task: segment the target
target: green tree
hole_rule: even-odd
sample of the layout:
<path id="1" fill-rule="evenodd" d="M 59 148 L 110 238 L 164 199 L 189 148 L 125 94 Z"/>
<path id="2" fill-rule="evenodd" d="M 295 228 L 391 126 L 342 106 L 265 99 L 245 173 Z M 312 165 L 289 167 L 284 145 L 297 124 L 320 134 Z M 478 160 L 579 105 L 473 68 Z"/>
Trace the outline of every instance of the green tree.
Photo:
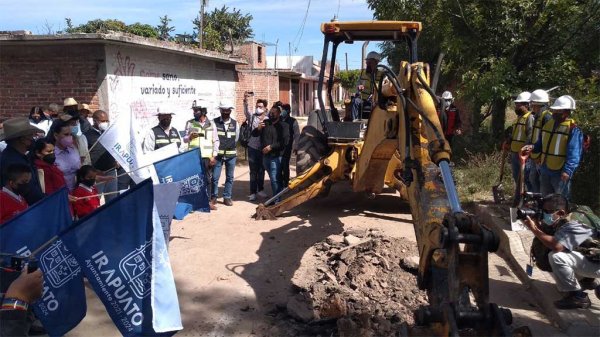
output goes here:
<path id="1" fill-rule="evenodd" d="M 171 35 L 170 35 L 175 29 L 175 27 L 169 25 L 172 20 L 167 15 L 163 15 L 165 16 L 158 18 L 160 19 L 160 23 L 156 28 L 159 38 L 166 41 L 171 40 Z"/>
<path id="2" fill-rule="evenodd" d="M 357 70 L 342 70 L 336 75 L 339 77 L 342 88 L 343 88 L 348 92 L 355 90 L 360 76 L 361 70 L 355 69 Z"/>
<path id="3" fill-rule="evenodd" d="M 445 81 L 451 80 L 457 84 L 461 95 L 473 107 L 475 127 L 479 125 L 479 114 L 483 105 L 492 105 L 492 132 L 496 138 L 501 137 L 505 122 L 506 107 L 512 96 L 521 91 L 563 85 L 582 77 L 590 77 L 591 71 L 600 68 L 600 2 L 596 0 L 556 0 L 552 1 L 538 0 L 529 1 L 513 0 L 480 1 L 472 0 L 444 1 L 440 0 L 367 0 L 369 7 L 374 10 L 374 16 L 380 20 L 411 20 L 424 22 L 420 40 L 420 59 L 432 63 L 440 52 L 447 54 L 443 72 Z M 384 54 L 389 58 L 390 64 L 397 65 L 400 57 L 405 57 L 406 51 L 400 51 L 394 44 L 386 43 L 383 47 Z"/>
<path id="4" fill-rule="evenodd" d="M 239 9 L 234 8 L 230 11 L 228 7 L 224 5 L 221 9 L 214 8 L 212 12 L 205 14 L 204 18 L 203 33 L 203 44 L 202 48 L 219 51 L 223 51 L 230 42 L 230 37 L 234 44 L 239 44 L 253 37 L 253 32 L 250 23 L 253 18 L 251 14 L 242 14 Z M 199 30 L 200 20 L 197 18 L 192 21 L 196 27 L 194 29 L 197 36 Z"/>
<path id="5" fill-rule="evenodd" d="M 160 37 L 156 28 L 148 24 L 143 24 L 138 22 L 127 26 L 125 32 L 139 36 L 158 39 Z"/>
<path id="6" fill-rule="evenodd" d="M 76 27 L 72 28 L 72 33 L 105 33 L 109 31 L 126 32 L 127 30 L 127 25 L 123 22 L 119 20 L 113 19 L 101 20 L 103 19 L 94 19 L 96 20 L 91 20 L 84 24 L 82 24 Z"/>

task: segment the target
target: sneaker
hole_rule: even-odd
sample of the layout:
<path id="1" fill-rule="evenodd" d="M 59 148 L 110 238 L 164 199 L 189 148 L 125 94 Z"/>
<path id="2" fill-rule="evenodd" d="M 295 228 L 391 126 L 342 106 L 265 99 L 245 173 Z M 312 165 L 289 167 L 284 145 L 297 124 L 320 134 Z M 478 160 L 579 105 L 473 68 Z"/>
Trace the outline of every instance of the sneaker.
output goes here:
<path id="1" fill-rule="evenodd" d="M 554 306 L 559 309 L 586 309 L 591 306 L 591 302 L 587 294 L 582 298 L 572 294 L 568 294 L 560 300 L 554 302 Z"/>
<path id="2" fill-rule="evenodd" d="M 587 290 L 593 290 L 599 286 L 600 286 L 600 280 L 593 278 L 581 278 L 583 279 L 579 280 L 579 283 L 582 289 Z"/>
<path id="3" fill-rule="evenodd" d="M 224 199 L 224 204 L 227 206 L 232 206 L 233 204 L 232 200 L 228 198 Z"/>
<path id="4" fill-rule="evenodd" d="M 258 198 L 256 198 L 256 194 L 252 194 L 248 196 L 248 200 L 250 201 L 254 201 Z"/>
<path id="5" fill-rule="evenodd" d="M 258 192 L 257 195 L 262 198 L 266 198 L 269 196 L 263 191 L 265 190 L 262 190 Z"/>

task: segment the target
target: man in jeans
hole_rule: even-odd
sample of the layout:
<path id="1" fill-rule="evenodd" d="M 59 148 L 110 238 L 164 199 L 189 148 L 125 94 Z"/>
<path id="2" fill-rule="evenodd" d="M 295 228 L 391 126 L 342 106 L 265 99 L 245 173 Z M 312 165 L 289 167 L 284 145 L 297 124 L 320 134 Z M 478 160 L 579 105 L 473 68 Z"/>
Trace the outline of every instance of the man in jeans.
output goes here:
<path id="1" fill-rule="evenodd" d="M 249 201 L 255 201 L 257 197 L 266 198 L 267 194 L 263 191 L 264 187 L 264 180 L 265 170 L 263 166 L 263 155 L 261 145 L 260 137 L 256 136 L 252 136 L 249 140 L 248 145 L 248 156 L 250 175 L 250 194 L 248 197 Z M 244 110 L 247 122 L 253 132 L 258 126 L 258 125 L 268 118 L 266 111 L 267 101 L 263 99 L 257 99 L 255 106 L 255 111 L 251 114 L 248 108 L 247 93 L 244 96 Z"/>
<path id="2" fill-rule="evenodd" d="M 280 105 L 275 105 L 270 109 L 269 119 L 260 123 L 257 128 L 253 131 L 253 135 L 260 136 L 263 159 L 263 164 L 268 173 L 270 179 L 273 196 L 277 195 L 283 188 L 283 179 L 281 169 L 282 156 L 283 156 L 287 145 L 289 141 L 289 126 L 285 123 L 281 121 L 281 117 L 282 109 Z"/>
<path id="3" fill-rule="evenodd" d="M 229 116 L 234 108 L 232 103 L 228 102 L 221 102 L 219 108 L 221 116 L 214 119 L 214 124 L 216 128 L 219 141 L 219 149 L 214 168 L 212 181 L 211 204 L 215 206 L 218 196 L 218 184 L 221 174 L 222 166 L 225 165 L 226 175 L 226 179 L 223 193 L 224 203 L 227 206 L 232 206 L 232 191 L 233 187 L 234 171 L 236 163 L 237 151 L 236 146 L 239 136 L 239 126 L 237 122 Z"/>

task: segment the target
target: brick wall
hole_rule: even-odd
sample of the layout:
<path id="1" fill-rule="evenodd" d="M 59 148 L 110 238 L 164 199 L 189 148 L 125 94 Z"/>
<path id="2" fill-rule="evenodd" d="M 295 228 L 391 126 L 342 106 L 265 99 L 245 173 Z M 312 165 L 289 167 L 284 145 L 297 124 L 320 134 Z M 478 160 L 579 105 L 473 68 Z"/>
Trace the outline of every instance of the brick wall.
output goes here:
<path id="1" fill-rule="evenodd" d="M 266 50 L 266 46 L 253 42 L 249 42 L 240 46 L 238 52 L 243 59 L 247 62 L 247 65 L 239 66 L 238 65 L 238 69 L 267 69 Z"/>
<path id="2" fill-rule="evenodd" d="M 237 75 L 238 77 L 238 81 L 236 87 L 236 112 L 238 121 L 243 122 L 245 119 L 243 107 L 243 101 L 244 93 L 248 91 L 254 92 L 254 96 L 249 98 L 249 108 L 252 112 L 256 99 L 267 99 L 269 106 L 279 99 L 279 78 L 276 72 L 243 70 L 239 70 Z"/>
<path id="3" fill-rule="evenodd" d="M 20 46 L 1 46 L 0 51 L 0 119 L 4 120 L 11 117 L 28 116 L 31 107 L 39 105 L 43 106 L 53 103 L 62 104 L 64 97 L 74 97 L 78 102 L 90 104 L 90 109 L 97 109 L 99 104 L 97 90 L 104 76 L 104 49 L 102 45 L 88 44 L 90 45 Z"/>

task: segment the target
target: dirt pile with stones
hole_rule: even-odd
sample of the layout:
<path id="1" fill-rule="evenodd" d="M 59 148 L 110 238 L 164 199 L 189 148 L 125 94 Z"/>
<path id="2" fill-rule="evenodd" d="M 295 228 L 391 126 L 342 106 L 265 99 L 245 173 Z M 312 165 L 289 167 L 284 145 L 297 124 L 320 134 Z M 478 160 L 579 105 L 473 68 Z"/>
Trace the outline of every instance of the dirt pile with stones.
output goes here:
<path id="1" fill-rule="evenodd" d="M 305 333 L 314 335 L 321 334 L 333 334 L 339 336 L 375 336 L 390 335 L 399 330 L 401 323 L 414 324 L 413 311 L 427 302 L 426 294 L 418 289 L 415 273 L 418 266 L 418 256 L 416 243 L 404 238 L 385 237 L 375 230 L 356 230 L 328 237 L 325 241 L 316 244 L 304 255 L 311 254 L 312 258 L 303 259 L 302 265 L 296 272 L 292 281 L 298 292 L 288 300 L 286 310 L 288 315 L 310 327 Z"/>

